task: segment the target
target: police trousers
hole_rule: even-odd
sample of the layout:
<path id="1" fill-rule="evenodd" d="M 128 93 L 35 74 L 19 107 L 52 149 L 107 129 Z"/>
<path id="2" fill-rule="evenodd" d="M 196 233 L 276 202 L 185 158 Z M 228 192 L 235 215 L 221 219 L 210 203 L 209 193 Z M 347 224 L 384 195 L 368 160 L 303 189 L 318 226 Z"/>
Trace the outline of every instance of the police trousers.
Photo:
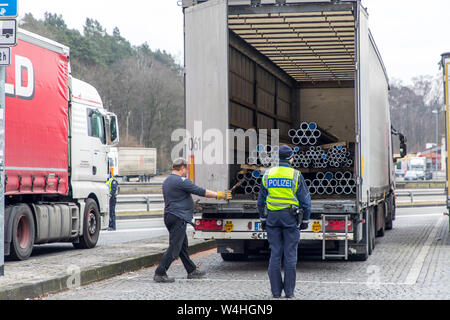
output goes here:
<path id="1" fill-rule="evenodd" d="M 109 204 L 109 228 L 116 230 L 116 213 L 115 215 L 117 199 L 116 196 L 112 196 L 114 197 L 110 197 Z"/>
<path id="2" fill-rule="evenodd" d="M 290 296 L 294 294 L 296 283 L 296 268 L 298 256 L 298 247 L 300 239 L 300 232 L 297 227 L 297 219 L 290 214 L 288 210 L 268 212 L 266 229 L 271 252 L 268 273 L 270 281 L 272 294 L 279 297 L 284 289 L 286 296 Z M 284 279 L 283 281 L 281 269 L 282 261 L 284 259 Z"/>

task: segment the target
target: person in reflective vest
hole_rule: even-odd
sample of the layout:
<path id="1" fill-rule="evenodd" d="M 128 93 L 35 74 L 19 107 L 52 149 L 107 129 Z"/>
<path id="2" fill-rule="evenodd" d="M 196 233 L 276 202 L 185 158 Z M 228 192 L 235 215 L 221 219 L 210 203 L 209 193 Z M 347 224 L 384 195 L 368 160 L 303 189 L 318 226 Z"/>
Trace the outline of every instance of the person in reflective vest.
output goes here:
<path id="1" fill-rule="evenodd" d="M 109 201 L 109 226 L 108 231 L 116 231 L 116 216 L 115 212 L 117 199 L 118 189 L 118 181 L 114 176 L 113 168 L 110 168 L 111 175 L 110 178 L 106 183 L 109 189 L 109 195 L 108 193 Z"/>
<path id="2" fill-rule="evenodd" d="M 298 246 L 300 239 L 300 230 L 304 230 L 308 228 L 311 211 L 311 197 L 302 174 L 291 167 L 294 154 L 293 150 L 288 146 L 280 146 L 279 151 L 279 156 L 280 162 L 278 167 L 272 168 L 265 173 L 258 199 L 258 208 L 261 220 L 262 228 L 267 231 L 267 235 L 271 251 L 268 273 L 270 281 L 272 294 L 274 298 L 280 298 L 283 290 L 287 298 L 293 298 L 295 289 L 296 279 L 296 268 L 298 256 Z M 296 217 L 292 213 L 293 208 L 299 208 L 303 209 L 303 219 L 299 222 Z M 281 271 L 281 264 L 284 253 L 284 280 L 283 282 Z"/>

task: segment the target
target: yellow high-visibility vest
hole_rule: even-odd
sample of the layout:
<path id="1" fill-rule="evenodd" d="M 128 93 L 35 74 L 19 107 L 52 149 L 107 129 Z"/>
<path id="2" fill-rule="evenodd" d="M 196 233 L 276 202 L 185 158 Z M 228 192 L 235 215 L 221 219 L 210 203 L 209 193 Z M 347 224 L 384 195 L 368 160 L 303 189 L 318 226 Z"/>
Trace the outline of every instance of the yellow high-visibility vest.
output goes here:
<path id="1" fill-rule="evenodd" d="M 115 181 L 118 183 L 118 180 L 115 178 L 113 177 L 109 179 L 106 183 L 106 184 L 111 192 L 112 189 L 112 182 Z M 117 187 L 115 194 L 116 196 L 118 192 L 118 188 Z"/>
<path id="2" fill-rule="evenodd" d="M 300 172 L 292 168 L 286 167 L 275 167 L 266 172 L 263 179 L 263 185 L 268 191 L 268 195 L 266 201 L 268 210 L 273 211 L 278 211 L 286 209 L 292 206 L 292 205 L 299 206 L 299 202 L 296 195 L 299 185 L 298 179 L 299 181 Z"/>

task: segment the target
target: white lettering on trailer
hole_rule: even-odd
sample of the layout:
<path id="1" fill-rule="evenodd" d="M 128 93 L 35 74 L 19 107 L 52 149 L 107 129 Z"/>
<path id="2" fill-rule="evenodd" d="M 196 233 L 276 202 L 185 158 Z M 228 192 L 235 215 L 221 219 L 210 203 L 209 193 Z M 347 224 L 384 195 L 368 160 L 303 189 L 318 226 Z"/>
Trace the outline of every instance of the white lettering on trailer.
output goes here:
<path id="1" fill-rule="evenodd" d="M 35 77 L 33 65 L 31 61 L 28 58 L 17 55 L 15 57 L 15 84 L 5 83 L 5 93 L 9 96 L 16 96 L 19 98 L 28 100 L 33 98 L 35 90 Z M 26 85 L 24 82 L 24 70 L 27 75 L 27 80 Z"/>

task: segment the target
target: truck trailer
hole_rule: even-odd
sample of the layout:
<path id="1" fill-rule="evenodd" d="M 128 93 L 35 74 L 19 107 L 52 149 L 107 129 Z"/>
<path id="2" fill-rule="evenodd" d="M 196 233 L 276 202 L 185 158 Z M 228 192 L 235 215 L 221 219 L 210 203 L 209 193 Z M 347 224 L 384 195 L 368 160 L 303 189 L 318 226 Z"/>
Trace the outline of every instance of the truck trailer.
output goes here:
<path id="1" fill-rule="evenodd" d="M 155 148 L 120 147 L 112 147 L 108 155 L 110 167 L 114 168 L 114 175 L 119 179 L 125 182 L 135 179 L 142 182 L 147 182 L 157 174 L 157 149 Z"/>
<path id="2" fill-rule="evenodd" d="M 109 220 L 108 189 L 105 183 L 109 176 L 107 157 L 109 146 L 118 143 L 117 117 L 104 109 L 100 95 L 94 87 L 71 76 L 69 57 L 69 48 L 59 43 L 24 30 L 18 30 L 18 45 L 12 48 L 12 64 L 7 68 L 5 122 L 5 179 L 4 183 L 5 201 L 5 256 L 15 260 L 25 260 L 30 257 L 34 245 L 56 242 L 70 242 L 77 248 L 92 248 L 96 246 L 101 229 L 107 229 Z"/>
<path id="3" fill-rule="evenodd" d="M 330 150 L 346 151 L 346 162 L 340 166 L 306 166 L 299 169 L 310 183 L 318 177 L 328 185 L 337 177 L 348 176 L 342 185 L 348 192 L 321 192 L 312 194 L 312 214 L 309 228 L 302 232 L 300 247 L 321 250 L 322 259 L 336 258 L 366 260 L 375 248 L 375 238 L 394 226 L 395 214 L 395 168 L 393 156 L 393 134 L 398 134 L 391 126 L 388 98 L 389 82 L 384 64 L 368 26 L 368 14 L 361 1 L 227 0 L 183 1 L 185 41 L 186 147 L 190 177 L 197 184 L 212 190 L 233 190 L 233 201 L 200 200 L 197 207 L 195 239 L 216 239 L 218 251 L 226 261 L 245 259 L 253 253 L 268 250 L 267 234 L 261 229 L 256 199 L 258 189 L 251 180 L 253 174 L 262 175 L 268 168 L 267 163 L 237 163 L 237 154 L 244 153 L 247 160 L 256 152 L 249 149 L 250 142 L 237 143 L 233 137 L 218 145 L 216 136 L 229 137 L 229 131 L 268 131 L 271 138 L 278 135 L 279 144 L 291 145 L 298 153 L 320 155 L 326 158 Z M 274 150 L 279 146 L 258 140 L 256 154 Z M 202 161 L 207 154 L 225 154 L 226 161 Z M 246 175 L 253 189 L 248 186 L 243 190 L 241 182 Z M 300 130 L 300 140 L 292 140 L 296 136 L 292 130 Z M 309 132 L 309 143 L 303 144 L 305 133 Z M 310 139 L 319 130 L 318 140 Z M 219 147 L 212 153 L 212 145 Z"/>

